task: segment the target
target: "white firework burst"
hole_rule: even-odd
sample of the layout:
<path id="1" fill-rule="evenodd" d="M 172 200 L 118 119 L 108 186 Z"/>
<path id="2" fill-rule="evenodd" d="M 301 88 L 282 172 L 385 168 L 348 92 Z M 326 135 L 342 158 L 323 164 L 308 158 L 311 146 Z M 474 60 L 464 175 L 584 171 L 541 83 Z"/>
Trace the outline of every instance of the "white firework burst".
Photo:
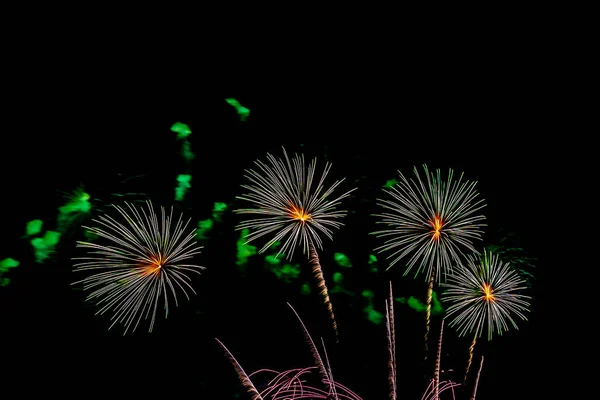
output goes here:
<path id="1" fill-rule="evenodd" d="M 521 294 L 523 290 L 527 289 L 525 281 L 508 262 L 502 262 L 498 256 L 484 250 L 483 256 L 472 255 L 466 264 L 455 270 L 441 286 L 446 289 L 442 295 L 442 300 L 448 304 L 446 318 L 452 318 L 449 325 L 456 328 L 460 337 L 471 333 L 476 338 L 480 337 L 485 330 L 490 341 L 494 332 L 501 334 L 509 328 L 509 322 L 513 328 L 518 329 L 514 316 L 527 321 L 525 313 L 529 308 L 528 296 Z"/>
<path id="2" fill-rule="evenodd" d="M 481 222 L 486 218 L 478 212 L 486 206 L 475 189 L 476 182 L 464 181 L 462 173 L 458 179 L 454 181 L 454 172 L 450 168 L 447 180 L 443 180 L 439 169 L 435 173 L 428 170 L 427 166 L 423 164 L 425 180 L 422 180 L 416 167 L 414 169 L 415 179 L 408 178 L 399 171 L 399 181 L 389 188 L 383 188 L 384 192 L 389 195 L 389 199 L 377 199 L 377 204 L 385 210 L 381 213 L 373 216 L 380 218 L 376 223 L 387 225 L 386 229 L 377 231 L 372 234 L 386 239 L 384 244 L 374 250 L 381 252 L 388 252 L 388 257 L 391 261 L 388 269 L 401 260 L 406 258 L 405 276 L 417 264 L 415 276 L 424 271 L 427 279 L 433 278 L 437 282 L 452 269 L 452 265 L 465 257 L 465 251 L 477 252 L 473 244 L 473 240 L 481 240 L 482 227 L 487 226 Z"/>
<path id="3" fill-rule="evenodd" d="M 264 236 L 272 235 L 259 252 L 263 252 L 277 242 L 283 242 L 276 255 L 285 254 L 290 260 L 296 247 L 301 245 L 304 254 L 308 254 L 310 243 L 322 250 L 322 241 L 319 235 L 323 234 L 332 240 L 333 228 L 339 228 L 344 224 L 337 220 L 347 215 L 345 211 L 337 209 L 342 199 L 349 196 L 353 189 L 335 198 L 330 198 L 334 191 L 343 180 L 338 180 L 327 188 L 323 184 L 332 164 L 327 163 L 319 180 L 315 180 L 316 158 L 305 168 L 304 155 L 297 155 L 291 160 L 283 148 L 284 159 L 278 159 L 267 153 L 268 164 L 258 161 L 254 161 L 259 170 L 246 170 L 246 177 L 250 183 L 241 187 L 249 192 L 236 198 L 252 203 L 255 207 L 234 210 L 238 214 L 259 216 L 239 223 L 235 230 L 249 229 L 250 233 L 246 237 L 247 243 Z"/>
<path id="4" fill-rule="evenodd" d="M 149 332 L 152 332 L 159 303 L 164 309 L 166 318 L 169 308 L 169 296 L 173 298 L 178 307 L 177 295 L 179 290 L 189 301 L 188 290 L 196 294 L 190 283 L 192 279 L 186 274 L 190 272 L 199 273 L 206 267 L 185 263 L 199 253 L 202 246 L 197 246 L 195 239 L 195 229 L 186 234 L 189 219 L 184 225 L 181 214 L 175 223 L 173 217 L 173 208 L 168 216 L 162 206 L 160 223 L 151 203 L 147 201 L 147 211 L 141 206 L 139 210 L 125 202 L 127 209 L 113 205 L 124 221 L 119 221 L 107 215 L 101 215 L 96 221 L 98 227 L 84 227 L 92 234 L 109 243 L 104 244 L 79 241 L 76 247 L 89 249 L 87 257 L 75 257 L 74 271 L 79 272 L 95 271 L 89 276 L 72 284 L 82 284 L 84 291 L 90 291 L 85 300 L 94 301 L 100 308 L 96 314 L 103 314 L 109 310 L 113 312 L 111 328 L 117 323 L 125 324 L 125 335 L 131 327 L 134 332 L 141 319 L 151 317 Z"/>

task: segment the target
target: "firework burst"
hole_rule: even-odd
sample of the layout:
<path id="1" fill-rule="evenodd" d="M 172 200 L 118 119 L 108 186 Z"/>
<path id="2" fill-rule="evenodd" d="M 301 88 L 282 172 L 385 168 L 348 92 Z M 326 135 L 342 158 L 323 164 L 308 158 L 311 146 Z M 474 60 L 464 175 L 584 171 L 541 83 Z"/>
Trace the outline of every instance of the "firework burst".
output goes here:
<path id="1" fill-rule="evenodd" d="M 258 160 L 254 162 L 259 170 L 246 170 L 246 177 L 251 184 L 241 185 L 248 193 L 236 198 L 252 203 L 254 207 L 234 210 L 237 214 L 258 216 L 242 222 L 236 226 L 236 230 L 248 230 L 246 244 L 264 236 L 270 236 L 266 243 L 258 252 L 263 253 L 277 242 L 283 243 L 276 255 L 285 254 L 290 261 L 296 247 L 302 247 L 303 253 L 308 255 L 310 264 L 320 292 L 331 319 L 336 336 L 338 335 L 337 325 L 316 248 L 322 249 L 321 233 L 332 240 L 333 229 L 344 225 L 338 220 L 346 215 L 345 211 L 337 209 L 342 199 L 349 196 L 353 189 L 337 197 L 332 197 L 333 193 L 343 180 L 338 180 L 327 189 L 324 182 L 332 165 L 327 162 L 320 179 L 316 179 L 316 158 L 306 167 L 303 155 L 296 155 L 291 160 L 283 148 L 284 159 L 277 159 L 272 154 L 267 155 L 269 165 Z"/>
<path id="2" fill-rule="evenodd" d="M 235 229 L 240 230 L 248 229 L 251 233 L 246 237 L 247 243 L 264 236 L 273 235 L 259 251 L 263 252 L 277 242 L 283 242 L 276 255 L 285 254 L 290 261 L 294 251 L 300 245 L 305 255 L 309 252 L 309 244 L 313 243 L 322 250 L 322 241 L 320 233 L 332 239 L 333 229 L 344 225 L 338 219 L 346 215 L 345 211 L 337 209 L 342 199 L 349 196 L 353 189 L 335 198 L 330 197 L 343 180 L 338 180 L 328 188 L 323 185 L 332 165 L 327 162 L 319 180 L 315 180 L 316 166 L 316 157 L 306 169 L 304 155 L 297 155 L 291 160 L 283 148 L 284 159 L 277 159 L 272 154 L 267 154 L 268 164 L 258 161 L 254 161 L 259 170 L 246 170 L 246 177 L 251 184 L 241 186 L 249 192 L 236 198 L 252 203 L 254 208 L 236 209 L 236 213 L 246 215 L 254 215 L 259 217 L 241 222 Z"/>
<path id="3" fill-rule="evenodd" d="M 169 308 L 169 297 L 172 296 L 176 306 L 178 305 L 177 295 L 179 290 L 189 300 L 188 290 L 196 294 L 190 283 L 189 272 L 199 273 L 205 267 L 184 263 L 200 253 L 201 246 L 197 246 L 195 240 L 195 229 L 186 234 L 189 221 L 183 223 L 181 214 L 175 223 L 173 217 L 173 207 L 168 217 L 163 206 L 160 221 L 152 206 L 151 201 L 147 201 L 147 211 L 141 206 L 139 210 L 125 202 L 127 209 L 119 206 L 114 206 L 124 221 L 119 221 L 107 215 L 102 215 L 95 221 L 98 227 L 84 227 L 92 234 L 109 243 L 101 244 L 79 241 L 77 247 L 89 249 L 88 256 L 73 258 L 79 262 L 73 265 L 76 272 L 99 271 L 72 284 L 82 284 L 84 292 L 91 290 L 85 300 L 95 301 L 100 308 L 96 314 L 103 314 L 108 311 L 113 311 L 111 329 L 117 322 L 125 325 L 125 335 L 130 328 L 134 332 L 141 319 L 151 317 L 149 332 L 152 332 L 159 303 L 164 307 L 166 318 Z"/>
<path id="4" fill-rule="evenodd" d="M 380 214 L 374 214 L 379 219 L 376 223 L 386 225 L 386 229 L 372 232 L 377 237 L 385 238 L 385 243 L 374 250 L 381 252 L 386 252 L 390 261 L 389 269 L 401 260 L 406 259 L 405 276 L 416 266 L 415 276 L 423 272 L 428 280 L 425 345 L 425 352 L 427 357 L 427 339 L 429 332 L 433 287 L 435 282 L 440 282 L 452 269 L 454 263 L 458 262 L 465 257 L 465 251 L 477 252 L 472 241 L 481 239 L 484 216 L 478 213 L 485 205 L 475 189 L 476 182 L 465 181 L 462 174 L 455 181 L 453 169 L 449 170 L 447 180 L 443 179 L 440 170 L 432 172 L 424 165 L 425 180 L 420 177 L 418 169 L 414 168 L 415 179 L 409 179 L 399 171 L 400 179 L 393 187 L 383 189 L 389 199 L 378 199 L 377 203 L 384 211 Z"/>
<path id="5" fill-rule="evenodd" d="M 381 252 L 392 252 L 388 256 L 391 261 L 388 269 L 402 259 L 408 259 L 404 273 L 406 275 L 416 266 L 415 276 L 424 271 L 427 279 L 433 276 L 438 283 L 442 276 L 451 271 L 454 263 L 464 258 L 464 251 L 477 252 L 472 241 L 481 239 L 484 216 L 478 213 L 485 205 L 475 189 L 476 182 L 463 180 L 463 174 L 455 181 L 453 169 L 449 170 L 447 180 L 443 180 L 440 170 L 431 173 L 424 164 L 424 181 L 415 166 L 414 171 L 416 180 L 408 178 L 399 171 L 400 179 L 394 186 L 383 190 L 391 199 L 378 199 L 376 203 L 386 211 L 373 215 L 380 219 L 377 223 L 386 225 L 387 229 L 374 232 L 372 234 L 386 239 L 384 244 L 375 249 Z"/>
<path id="6" fill-rule="evenodd" d="M 509 323 L 513 328 L 518 329 L 514 316 L 524 321 L 528 320 L 524 314 L 529 310 L 529 297 L 520 293 L 527 288 L 526 282 L 508 262 L 504 262 L 496 255 L 485 250 L 482 255 L 472 255 L 467 261 L 454 271 L 442 285 L 445 289 L 441 299 L 448 304 L 446 318 L 451 320 L 449 326 L 455 328 L 460 336 L 473 335 L 474 339 L 470 347 L 470 354 L 467 373 L 471 363 L 474 347 L 477 339 L 482 336 L 483 332 L 487 332 L 487 339 L 491 341 L 494 331 L 500 335 L 509 328 Z"/>
<path id="7" fill-rule="evenodd" d="M 520 293 L 527 288 L 524 279 L 511 267 L 510 263 L 504 262 L 490 252 L 484 250 L 482 256 L 472 255 L 462 268 L 457 268 L 448 278 L 447 282 L 441 285 L 446 289 L 442 296 L 444 302 L 450 304 L 447 310 L 446 318 L 452 318 L 449 325 L 456 328 L 461 337 L 471 333 L 480 338 L 485 330 L 490 341 L 494 332 L 501 334 L 509 328 L 509 322 L 513 328 L 518 329 L 514 316 L 527 321 L 525 314 L 529 308 L 528 296 Z"/>

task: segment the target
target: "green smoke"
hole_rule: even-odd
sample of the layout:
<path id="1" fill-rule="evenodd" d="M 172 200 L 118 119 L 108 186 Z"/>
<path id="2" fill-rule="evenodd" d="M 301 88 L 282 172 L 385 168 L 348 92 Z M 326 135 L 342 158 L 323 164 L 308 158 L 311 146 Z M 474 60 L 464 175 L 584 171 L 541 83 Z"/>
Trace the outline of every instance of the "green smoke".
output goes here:
<path id="1" fill-rule="evenodd" d="M 212 215 L 215 220 L 220 222 L 221 221 L 221 217 L 222 215 L 228 207 L 226 203 L 220 202 L 215 202 L 213 207 L 213 211 Z"/>
<path id="2" fill-rule="evenodd" d="M 185 124 L 180 122 L 175 122 L 170 128 L 173 132 L 177 133 L 177 139 L 184 139 L 188 137 L 192 132 L 188 125 Z"/>
<path id="3" fill-rule="evenodd" d="M 246 120 L 250 113 L 250 111 L 248 108 L 244 107 L 234 98 L 228 98 L 224 100 L 229 104 L 234 107 L 241 121 L 246 121 Z"/>
<path id="4" fill-rule="evenodd" d="M 287 263 L 282 266 L 278 266 L 275 264 L 268 263 L 264 264 L 269 268 L 271 272 L 275 274 L 278 279 L 286 283 L 290 283 L 294 280 L 297 279 L 300 273 L 300 266 L 297 264 L 291 264 Z"/>
<path id="5" fill-rule="evenodd" d="M 40 219 L 37 219 L 27 222 L 26 227 L 26 236 L 32 236 L 37 234 L 41 232 L 43 225 L 43 221 Z"/>
<path id="6" fill-rule="evenodd" d="M 399 182 L 395 179 L 389 179 L 391 180 L 387 180 L 383 187 L 386 188 L 392 187 L 398 183 Z"/>
<path id="7" fill-rule="evenodd" d="M 6 273 L 11 269 L 16 267 L 19 266 L 20 262 L 14 259 L 10 258 L 4 258 L 6 259 L 0 261 L 0 286 L 6 286 L 10 283 L 10 279 L 2 276 Z"/>
<path id="8" fill-rule="evenodd" d="M 307 283 L 303 283 L 301 287 L 301 294 L 304 295 L 309 295 L 311 293 L 311 289 L 309 284 Z"/>
<path id="9" fill-rule="evenodd" d="M 427 307 L 426 303 L 422 302 L 417 298 L 411 295 L 408 299 L 404 297 L 399 297 L 395 299 L 399 303 L 408 305 L 411 308 L 418 312 L 426 312 Z M 434 290 L 432 293 L 432 306 L 431 311 L 432 315 L 436 315 L 443 314 L 444 310 L 440 302 L 437 297 L 437 294 Z"/>
<path id="10" fill-rule="evenodd" d="M 178 184 L 178 185 L 175 189 L 175 200 L 177 201 L 181 201 L 183 200 L 186 193 L 191 187 L 191 175 L 187 174 L 181 174 L 176 177 Z"/>
<path id="11" fill-rule="evenodd" d="M 57 226 L 56 229 L 58 232 L 65 233 L 69 228 L 71 226 L 85 217 L 91 210 L 90 195 L 84 191 L 83 187 L 77 187 L 64 205 L 58 208 Z"/>
<path id="12" fill-rule="evenodd" d="M 202 220 L 198 222 L 198 226 L 196 230 L 196 237 L 199 239 L 203 239 L 201 240 L 207 239 L 207 234 L 212 230 L 213 224 L 213 220 L 211 219 L 205 219 L 207 220 Z"/>
<path id="13" fill-rule="evenodd" d="M 190 162 L 195 158 L 195 154 L 191 151 L 191 145 L 189 141 L 185 140 L 182 143 L 181 154 L 182 158 L 187 162 L 189 163 Z"/>
<path id="14" fill-rule="evenodd" d="M 35 258 L 37 263 L 42 263 L 52 255 L 55 251 L 55 247 L 58 243 L 61 236 L 61 232 L 51 231 L 46 231 L 45 235 L 42 237 L 35 238 L 30 241 L 34 249 Z"/>
<path id="15" fill-rule="evenodd" d="M 245 267 L 248 261 L 248 258 L 258 253 L 257 252 L 256 247 L 245 243 L 246 242 L 245 238 L 249 232 L 248 228 L 241 231 L 240 236 L 236 243 L 237 245 L 237 258 L 236 265 L 242 269 Z"/>
<path id="16" fill-rule="evenodd" d="M 343 267 L 348 268 L 352 267 L 352 264 L 350 260 L 347 256 L 342 253 L 334 253 L 334 258 L 337 264 Z"/>
<path id="17" fill-rule="evenodd" d="M 379 325 L 384 321 L 384 315 L 376 310 L 374 308 L 373 303 L 374 293 L 370 290 L 367 289 L 362 291 L 361 295 L 368 300 L 368 305 L 363 308 L 363 312 L 365 313 L 367 319 L 374 324 Z"/>
<path id="18" fill-rule="evenodd" d="M 375 255 L 371 254 L 370 256 L 369 254 L 369 262 L 368 260 L 369 270 L 371 272 L 378 272 L 378 268 L 377 263 L 378 261 Z"/>
<path id="19" fill-rule="evenodd" d="M 344 278 L 341 272 L 334 272 L 332 276 L 333 285 L 329 291 L 331 293 L 344 293 L 350 295 L 354 295 L 354 293 L 344 288 L 343 284 Z"/>

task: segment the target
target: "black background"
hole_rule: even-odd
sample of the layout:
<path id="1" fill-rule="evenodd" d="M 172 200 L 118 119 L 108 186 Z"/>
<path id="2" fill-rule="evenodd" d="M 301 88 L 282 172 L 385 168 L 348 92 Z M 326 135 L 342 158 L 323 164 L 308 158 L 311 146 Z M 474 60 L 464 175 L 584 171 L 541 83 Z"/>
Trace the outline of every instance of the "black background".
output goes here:
<path id="1" fill-rule="evenodd" d="M 211 80 L 204 71 L 182 66 L 184 77 L 135 63 L 135 67 L 88 57 L 61 70 L 28 68 L 8 81 L 8 106 L 3 112 L 2 209 L 4 225 L 0 258 L 13 257 L 22 263 L 8 274 L 11 284 L 0 289 L 3 340 L 6 376 L 30 375 L 32 383 L 18 386 L 24 393 L 82 395 L 87 393 L 150 396 L 163 393 L 177 399 L 192 392 L 196 398 L 245 398 L 237 377 L 213 338 L 223 341 L 247 372 L 267 367 L 279 370 L 311 365 L 311 358 L 296 320 L 285 302 L 291 302 L 315 339 L 324 338 L 335 378 L 368 400 L 385 398 L 387 387 L 385 330 L 364 319 L 362 297 L 335 295 L 332 299 L 340 330 L 340 344 L 334 343 L 324 310 L 315 292 L 303 297 L 296 288 L 275 279 L 255 257 L 244 275 L 235 266 L 238 215 L 232 213 L 244 182 L 243 173 L 257 159 L 265 160 L 267 152 L 281 156 L 281 148 L 333 163 L 329 181 L 345 178 L 343 189 L 358 188 L 343 204 L 350 213 L 332 241 L 326 240 L 320 257 L 327 279 L 335 269 L 333 254 L 341 251 L 355 263 L 347 278 L 358 294 L 364 287 L 375 291 L 375 308 L 382 312 L 389 281 L 393 281 L 396 296 L 425 295 L 425 283 L 402 276 L 400 269 L 368 273 L 365 262 L 378 242 L 372 236 L 374 203 L 384 182 L 425 163 L 431 168 L 453 168 L 475 182 L 487 204 L 485 243 L 497 242 L 504 232 L 513 232 L 519 245 L 537 259 L 529 321 L 477 349 L 486 356 L 479 385 L 478 399 L 528 398 L 543 385 L 538 370 L 549 367 L 541 345 L 549 302 L 545 281 L 554 268 L 540 236 L 540 205 L 548 194 L 547 177 L 561 168 L 553 154 L 559 142 L 545 129 L 560 118 L 547 107 L 551 93 L 538 66 L 517 54 L 513 58 L 480 60 L 475 64 L 446 59 L 443 68 L 427 62 L 400 72 L 384 61 L 368 71 L 322 68 L 317 65 L 276 76 L 276 64 L 257 73 L 258 68 L 227 68 Z M 37 265 L 23 231 L 27 221 L 40 217 L 50 225 L 67 194 L 80 184 L 98 201 L 93 214 L 110 208 L 111 193 L 142 192 L 156 204 L 172 206 L 176 175 L 187 170 L 170 125 L 180 120 L 192 128 L 190 142 L 194 153 L 192 191 L 177 208 L 195 222 L 209 217 L 214 201 L 230 204 L 222 222 L 216 226 L 197 261 L 207 270 L 193 282 L 198 294 L 171 311 L 168 320 L 160 318 L 152 335 L 141 329 L 123 338 L 118 328 L 108 331 L 108 319 L 83 302 L 83 294 L 73 288 L 72 258 L 80 230 L 63 237 L 52 260 Z M 400 398 L 420 398 L 430 376 L 430 367 L 422 362 L 424 316 L 396 302 Z M 443 347 L 442 369 L 455 370 L 444 377 L 460 381 L 469 343 L 446 326 Z M 242 123 L 225 99 L 233 96 L 252 111 L 248 120 Z M 441 319 L 434 319 L 435 336 Z M 312 282 L 306 272 L 302 279 Z M 298 253 L 295 262 L 304 262 Z"/>

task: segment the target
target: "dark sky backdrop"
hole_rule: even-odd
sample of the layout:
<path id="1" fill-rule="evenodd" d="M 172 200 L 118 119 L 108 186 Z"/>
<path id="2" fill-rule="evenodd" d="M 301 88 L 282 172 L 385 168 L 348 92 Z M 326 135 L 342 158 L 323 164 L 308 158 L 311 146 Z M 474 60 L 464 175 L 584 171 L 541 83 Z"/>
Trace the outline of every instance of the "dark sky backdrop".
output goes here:
<path id="1" fill-rule="evenodd" d="M 539 105 L 540 87 L 532 71 L 515 69 L 510 74 L 484 69 L 439 75 L 433 69 L 405 80 L 362 79 L 351 85 L 339 78 L 334 85 L 321 75 L 321 85 L 307 85 L 311 78 L 285 79 L 294 83 L 263 85 L 260 78 L 236 79 L 240 84 L 177 79 L 156 81 L 138 76 L 144 71 L 113 71 L 99 76 L 51 79 L 43 74 L 23 83 L 22 90 L 11 91 L 12 101 L 4 117 L 6 144 L 2 161 L 3 237 L 0 258 L 14 257 L 22 263 L 8 274 L 12 284 L 0 289 L 1 332 L 9 334 L 2 349 L 14 362 L 9 370 L 16 376 L 26 372 L 32 382 L 20 389 L 45 395 L 83 393 L 146 395 L 169 393 L 169 398 L 180 398 L 191 391 L 196 398 L 232 398 L 241 389 L 232 368 L 214 342 L 216 336 L 225 343 L 248 372 L 265 366 L 279 370 L 309 365 L 311 360 L 297 323 L 285 302 L 293 304 L 315 339 L 324 336 L 335 378 L 368 399 L 386 398 L 385 330 L 365 319 L 361 296 L 332 295 L 342 340 L 336 345 L 317 294 L 300 295 L 298 283 L 286 284 L 264 270 L 257 256 L 243 275 L 235 266 L 238 217 L 231 212 L 241 191 L 244 170 L 269 152 L 280 156 L 282 144 L 291 153 L 301 150 L 307 158 L 333 162 L 329 182 L 345 177 L 343 189 L 359 188 L 343 205 L 350 213 L 332 241 L 326 240 L 320 258 L 327 277 L 340 269 L 333 261 L 334 252 L 346 253 L 355 266 L 345 274 L 347 285 L 358 293 L 367 287 L 375 292 L 375 308 L 383 312 L 388 281 L 393 280 L 396 296 L 425 296 L 426 284 L 401 275 L 399 267 L 385 272 L 386 260 L 381 256 L 379 273 L 368 272 L 366 261 L 378 241 L 367 234 L 374 229 L 372 211 L 385 181 L 424 163 L 433 168 L 462 170 L 468 179 L 478 181 L 478 190 L 487 203 L 485 243 L 493 243 L 509 232 L 530 257 L 537 258 L 530 321 L 476 349 L 485 355 L 478 399 L 523 399 L 543 385 L 536 371 L 544 367 L 540 342 L 548 306 L 546 278 L 552 266 L 542 247 L 536 210 L 546 190 L 539 174 L 552 169 L 547 151 L 531 141 L 539 120 L 553 118 Z M 64 237 L 53 259 L 36 265 L 28 242 L 22 238 L 26 222 L 39 217 L 51 224 L 67 193 L 81 184 L 97 202 L 95 213 L 108 208 L 111 193 L 144 192 L 156 204 L 172 205 L 176 174 L 186 172 L 170 125 L 178 121 L 188 124 L 193 131 L 190 142 L 197 157 L 192 166 L 192 191 L 179 207 L 194 223 L 209 216 L 214 201 L 230 204 L 222 222 L 216 226 L 197 261 L 208 269 L 193 282 L 198 294 L 157 322 L 154 334 L 146 334 L 143 328 L 123 338 L 118 329 L 107 332 L 107 319 L 83 303 L 83 294 L 72 288 L 71 258 L 80 230 Z M 396 302 L 399 379 L 400 398 L 418 399 L 430 370 L 421 362 L 424 316 Z M 461 379 L 470 340 L 458 338 L 451 328 L 445 327 L 442 368 L 456 371 L 450 378 Z M 249 120 L 241 123 L 224 98 L 233 96 L 252 111 Z M 305 271 L 299 279 L 312 283 Z M 431 334 L 437 336 L 438 316 Z M 298 253 L 294 262 L 304 263 Z"/>

